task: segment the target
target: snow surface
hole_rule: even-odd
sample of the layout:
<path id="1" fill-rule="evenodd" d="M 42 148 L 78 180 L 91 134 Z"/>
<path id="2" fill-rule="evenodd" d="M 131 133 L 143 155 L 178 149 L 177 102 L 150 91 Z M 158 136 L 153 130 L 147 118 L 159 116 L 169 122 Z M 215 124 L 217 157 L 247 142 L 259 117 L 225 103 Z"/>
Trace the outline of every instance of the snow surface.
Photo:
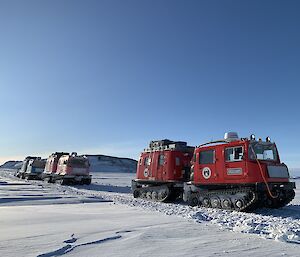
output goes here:
<path id="1" fill-rule="evenodd" d="M 291 205 L 278 210 L 263 209 L 253 213 L 243 213 L 187 206 L 181 203 L 171 204 L 166 204 L 134 199 L 130 192 L 130 182 L 134 175 L 129 173 L 93 173 L 93 183 L 89 186 L 64 186 L 36 181 L 25 181 L 15 178 L 12 170 L 0 170 L 0 256 L 60 256 L 64 255 L 73 256 L 251 256 L 299 256 L 300 230 L 300 219 L 299 190 Z"/>

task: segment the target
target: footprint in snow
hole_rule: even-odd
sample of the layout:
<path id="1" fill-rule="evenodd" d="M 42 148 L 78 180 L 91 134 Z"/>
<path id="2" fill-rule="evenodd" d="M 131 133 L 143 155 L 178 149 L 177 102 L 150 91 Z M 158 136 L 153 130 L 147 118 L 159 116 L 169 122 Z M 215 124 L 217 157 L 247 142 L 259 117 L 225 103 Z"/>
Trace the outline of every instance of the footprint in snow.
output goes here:
<path id="1" fill-rule="evenodd" d="M 124 230 L 122 231 L 117 231 L 116 234 L 127 233 L 129 233 L 133 231 L 131 230 Z"/>
<path id="2" fill-rule="evenodd" d="M 65 240 L 64 243 L 75 243 L 77 240 L 78 239 L 74 237 L 74 234 L 72 234 L 71 237 L 71 239 Z"/>

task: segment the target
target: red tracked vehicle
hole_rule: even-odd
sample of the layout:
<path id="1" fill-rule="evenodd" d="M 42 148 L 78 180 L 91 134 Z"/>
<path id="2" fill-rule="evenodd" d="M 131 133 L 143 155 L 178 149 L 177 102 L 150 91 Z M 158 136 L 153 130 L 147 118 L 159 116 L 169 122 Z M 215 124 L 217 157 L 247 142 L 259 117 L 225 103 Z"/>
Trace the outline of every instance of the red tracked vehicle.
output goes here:
<path id="1" fill-rule="evenodd" d="M 88 158 L 85 156 L 78 156 L 76 152 L 66 155 L 62 155 L 59 159 L 56 172 L 53 176 L 52 179 L 53 181 L 57 181 L 61 183 L 62 185 L 75 184 L 87 184 L 87 185 L 91 184 L 91 181 L 92 177 L 90 174 L 90 164 Z"/>
<path id="2" fill-rule="evenodd" d="M 165 145 L 166 149 L 159 149 L 152 145 L 161 142 L 167 142 L 167 140 L 151 142 L 150 149 L 146 149 L 141 155 L 137 170 L 137 179 L 133 180 L 132 185 L 134 197 L 140 197 L 154 200 L 165 201 L 174 199 L 182 193 L 183 200 L 194 206 L 196 205 L 208 207 L 246 211 L 261 207 L 279 208 L 286 205 L 293 199 L 295 195 L 294 191 L 295 183 L 289 181 L 289 175 L 287 166 L 283 163 L 281 163 L 276 145 L 267 138 L 265 142 L 261 140 L 256 141 L 254 135 L 251 135 L 250 139 L 244 138 L 238 138 L 237 133 L 226 133 L 224 139 L 203 144 L 195 148 L 192 161 L 185 166 L 188 175 L 191 168 L 190 179 L 186 176 L 170 178 L 174 169 L 168 165 L 168 162 L 162 162 L 159 166 L 159 159 L 160 154 L 166 155 L 168 144 Z M 190 151 L 194 148 L 189 148 L 189 151 L 182 151 L 183 156 L 190 158 Z M 159 168 L 163 172 L 157 172 Z"/>
<path id="3" fill-rule="evenodd" d="M 259 140 L 255 140 L 255 136 L 251 135 L 250 139 L 246 138 L 238 138 L 237 133 L 225 133 L 225 139 L 207 143 L 195 148 L 191 171 L 191 182 L 185 183 L 183 199 L 192 205 L 198 205 L 208 207 L 241 210 L 251 210 L 260 207 L 279 208 L 284 206 L 290 202 L 295 196 L 295 183 L 289 181 L 289 174 L 287 166 L 283 163 L 281 163 L 277 149 L 276 144 L 271 142 L 268 136 L 265 141 Z"/>
<path id="4" fill-rule="evenodd" d="M 189 181 L 190 173 L 190 162 L 193 155 L 194 147 L 188 146 L 186 142 L 172 141 L 165 139 L 166 140 L 155 141 L 151 141 L 148 148 L 141 153 L 137 168 L 137 174 L 136 179 L 132 181 L 132 188 L 134 197 L 138 197 L 156 200 L 157 201 L 169 201 L 175 199 L 182 194 L 183 186 L 183 181 Z"/>

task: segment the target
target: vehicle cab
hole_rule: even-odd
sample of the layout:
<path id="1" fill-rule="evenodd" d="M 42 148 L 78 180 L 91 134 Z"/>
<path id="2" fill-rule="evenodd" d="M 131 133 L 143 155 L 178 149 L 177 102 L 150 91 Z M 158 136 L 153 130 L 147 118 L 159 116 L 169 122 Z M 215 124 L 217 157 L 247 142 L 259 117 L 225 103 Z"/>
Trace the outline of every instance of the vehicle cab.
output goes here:
<path id="1" fill-rule="evenodd" d="M 238 138 L 237 134 L 229 134 L 222 140 L 212 142 L 201 145 L 195 149 L 194 157 L 192 162 L 193 178 L 193 184 L 242 184 L 263 182 L 265 178 L 268 182 L 289 182 L 289 174 L 287 166 L 280 162 L 278 151 L 275 143 L 271 142 L 270 138 L 267 138 L 266 141 L 256 140 L 253 134 L 250 139 L 244 138 Z"/>

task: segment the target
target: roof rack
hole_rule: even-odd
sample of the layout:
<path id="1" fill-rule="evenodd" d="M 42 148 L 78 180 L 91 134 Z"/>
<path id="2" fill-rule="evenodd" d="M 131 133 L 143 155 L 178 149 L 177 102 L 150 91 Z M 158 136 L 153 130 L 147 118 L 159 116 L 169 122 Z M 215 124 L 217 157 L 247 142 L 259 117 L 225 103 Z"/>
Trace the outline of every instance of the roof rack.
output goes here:
<path id="1" fill-rule="evenodd" d="M 187 146 L 187 142 L 181 141 L 173 141 L 166 139 L 163 140 L 159 140 L 151 141 L 148 148 L 144 149 L 145 152 L 159 151 L 168 150 L 176 150 L 187 151 L 191 151 L 195 148 L 191 146 Z"/>

